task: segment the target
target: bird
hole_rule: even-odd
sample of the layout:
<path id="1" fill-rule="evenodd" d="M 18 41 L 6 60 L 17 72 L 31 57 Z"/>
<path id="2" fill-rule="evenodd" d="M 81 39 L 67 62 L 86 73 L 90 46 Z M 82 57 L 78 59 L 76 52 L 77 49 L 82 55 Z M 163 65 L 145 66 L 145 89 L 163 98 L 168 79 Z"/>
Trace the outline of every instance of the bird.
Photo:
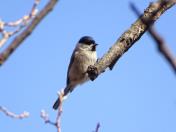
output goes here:
<path id="1" fill-rule="evenodd" d="M 91 36 L 84 36 L 80 38 L 75 47 L 71 56 L 71 57 L 67 72 L 66 85 L 66 86 L 63 91 L 63 97 L 65 97 L 74 90 L 76 86 L 82 84 L 87 81 L 89 80 L 88 73 L 87 75 L 87 70 L 88 66 L 93 65 L 97 62 L 97 55 L 96 48 L 98 44 L 95 41 Z M 60 99 L 58 98 L 55 102 L 53 106 L 53 109 L 57 110 L 60 104 Z"/>

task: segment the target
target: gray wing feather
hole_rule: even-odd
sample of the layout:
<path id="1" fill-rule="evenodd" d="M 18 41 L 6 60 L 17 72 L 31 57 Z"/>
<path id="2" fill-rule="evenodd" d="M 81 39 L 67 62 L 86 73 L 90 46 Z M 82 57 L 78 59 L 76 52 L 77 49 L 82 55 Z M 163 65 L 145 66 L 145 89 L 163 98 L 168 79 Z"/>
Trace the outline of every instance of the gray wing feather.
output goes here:
<path id="1" fill-rule="evenodd" d="M 68 85 L 70 83 L 69 72 L 70 69 L 74 61 L 74 55 L 76 51 L 75 49 L 72 54 L 68 68 L 67 73 L 67 80 L 66 84 Z"/>

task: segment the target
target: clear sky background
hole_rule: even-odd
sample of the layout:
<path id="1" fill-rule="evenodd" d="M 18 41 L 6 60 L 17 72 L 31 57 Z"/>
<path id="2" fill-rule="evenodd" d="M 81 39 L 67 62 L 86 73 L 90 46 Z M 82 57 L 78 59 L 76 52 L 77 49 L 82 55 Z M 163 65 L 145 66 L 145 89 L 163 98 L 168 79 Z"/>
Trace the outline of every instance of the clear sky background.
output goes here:
<path id="1" fill-rule="evenodd" d="M 30 112 L 30 117 L 22 120 L 11 119 L 0 112 L 0 132 L 56 132 L 55 127 L 44 123 L 40 116 L 41 109 L 45 109 L 49 114 L 51 120 L 55 121 L 57 112 L 52 109 L 53 103 L 57 97 L 57 91 L 65 87 L 66 75 L 67 69 L 72 51 L 80 37 L 86 35 L 93 36 L 98 44 L 98 56 L 101 57 L 118 38 L 123 32 L 127 30 L 136 19 L 136 16 L 129 7 L 129 0 L 124 0 L 120 1 L 116 0 L 81 0 L 67 1 L 61 0 L 52 12 L 45 18 L 31 35 L 15 52 L 5 64 L 0 69 L 0 105 L 6 107 L 16 113 L 20 113 L 25 110 Z M 162 56 L 158 53 L 156 45 L 146 32 L 139 41 L 126 53 L 120 59 L 112 71 L 108 70 L 100 76 L 93 82 L 86 83 L 78 87 L 69 97 L 64 103 L 63 108 L 62 123 L 62 132 L 92 132 L 95 128 L 98 121 L 101 125 L 100 132 L 176 132 L 176 78 L 172 70 L 169 65 Z M 175 38 L 176 30 L 176 8 L 174 7 L 169 10 L 156 22 L 155 26 L 157 30 L 164 38 L 172 52 L 176 54 L 176 36 Z M 12 21 L 22 17 L 29 12 L 33 4 L 33 0 L 6 0 L 1 2 L 0 9 L 0 17 L 6 21 Z M 138 6 L 141 12 L 153 1 L 146 0 L 130 0 Z M 49 0 L 42 0 L 39 9 L 41 9 Z"/>

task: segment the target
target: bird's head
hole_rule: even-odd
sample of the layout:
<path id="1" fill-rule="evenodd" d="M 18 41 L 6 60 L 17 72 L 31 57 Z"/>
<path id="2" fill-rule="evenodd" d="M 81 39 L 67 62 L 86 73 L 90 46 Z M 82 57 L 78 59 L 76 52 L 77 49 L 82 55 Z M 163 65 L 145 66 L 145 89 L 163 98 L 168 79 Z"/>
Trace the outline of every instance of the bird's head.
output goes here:
<path id="1" fill-rule="evenodd" d="M 78 42 L 83 49 L 86 49 L 92 51 L 96 51 L 96 46 L 98 45 L 92 37 L 88 36 L 83 36 Z"/>

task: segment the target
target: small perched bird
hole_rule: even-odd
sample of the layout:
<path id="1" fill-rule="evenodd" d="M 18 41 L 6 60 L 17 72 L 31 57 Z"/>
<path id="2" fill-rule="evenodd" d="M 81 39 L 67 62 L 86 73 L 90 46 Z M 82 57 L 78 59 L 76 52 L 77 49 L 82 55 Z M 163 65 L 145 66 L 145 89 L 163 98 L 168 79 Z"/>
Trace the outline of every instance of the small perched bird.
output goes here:
<path id="1" fill-rule="evenodd" d="M 70 62 L 67 73 L 67 77 L 66 86 L 63 92 L 63 96 L 65 96 L 69 93 L 73 91 L 76 86 L 85 82 L 89 80 L 88 74 L 86 73 L 88 66 L 93 65 L 95 64 L 97 60 L 96 47 L 98 45 L 92 37 L 88 36 L 83 36 L 78 42 L 73 52 L 71 57 Z M 53 107 L 54 110 L 58 109 L 60 102 L 59 97 L 54 104 Z"/>

